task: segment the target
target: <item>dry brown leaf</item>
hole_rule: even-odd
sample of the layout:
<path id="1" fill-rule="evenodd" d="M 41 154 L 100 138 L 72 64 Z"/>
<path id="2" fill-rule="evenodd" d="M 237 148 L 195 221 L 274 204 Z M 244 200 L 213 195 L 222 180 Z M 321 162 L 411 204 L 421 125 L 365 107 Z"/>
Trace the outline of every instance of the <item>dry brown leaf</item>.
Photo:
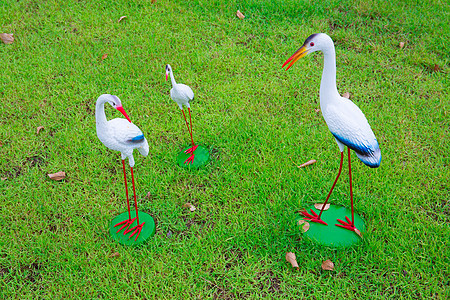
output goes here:
<path id="1" fill-rule="evenodd" d="M 400 42 L 399 44 L 399 48 L 402 49 L 405 45 L 405 43 L 404 42 Z"/>
<path id="2" fill-rule="evenodd" d="M 155 0 L 151 0 L 151 3 L 155 3 L 157 1 Z"/>
<path id="3" fill-rule="evenodd" d="M 310 226 L 310 225 L 307 221 L 303 220 L 300 220 L 297 222 L 300 227 L 300 230 L 304 231 L 302 232 L 307 232 L 309 230 Z"/>
<path id="4" fill-rule="evenodd" d="M 6 44 L 11 44 L 15 41 L 14 40 L 13 34 L 1 33 L 0 34 L 0 39 Z"/>
<path id="5" fill-rule="evenodd" d="M 115 257 L 119 257 L 120 255 L 120 253 L 118 252 L 114 252 L 116 253 L 111 253 L 113 254 L 109 255 L 110 258 Z"/>
<path id="6" fill-rule="evenodd" d="M 439 65 L 435 64 L 434 66 L 434 70 L 435 72 L 439 72 L 440 70 L 440 69 Z"/>
<path id="7" fill-rule="evenodd" d="M 37 129 L 36 134 L 40 134 L 38 133 L 43 129 L 45 128 L 42 126 L 38 126 Z"/>
<path id="8" fill-rule="evenodd" d="M 245 18 L 245 17 L 238 9 L 236 15 L 240 20 L 241 18 L 241 20 Z"/>
<path id="9" fill-rule="evenodd" d="M 316 163 L 316 160 L 312 159 L 314 160 L 310 160 L 298 166 L 298 168 L 300 168 Z"/>
<path id="10" fill-rule="evenodd" d="M 191 209 L 189 210 L 192 211 L 192 212 L 196 210 L 196 207 L 190 203 L 185 203 L 183 206 L 183 207 Z"/>
<path id="11" fill-rule="evenodd" d="M 331 260 L 327 259 L 329 260 L 324 261 L 321 266 L 323 270 L 330 270 L 330 271 L 334 270 L 334 264 Z"/>
<path id="12" fill-rule="evenodd" d="M 316 113 L 320 112 L 320 109 L 316 109 L 318 108 L 314 109 Z"/>
<path id="13" fill-rule="evenodd" d="M 119 22 L 120 22 L 125 18 L 127 18 L 127 16 L 121 16 L 118 21 Z"/>
<path id="14" fill-rule="evenodd" d="M 296 257 L 294 253 L 290 252 L 288 252 L 285 257 L 288 263 L 289 262 L 292 266 L 293 267 L 298 269 L 296 270 L 299 270 L 299 266 L 296 260 Z"/>
<path id="15" fill-rule="evenodd" d="M 108 53 L 107 55 L 106 53 L 102 55 L 101 59 L 103 60 L 107 58 L 108 57 Z"/>
<path id="16" fill-rule="evenodd" d="M 323 203 L 317 203 L 315 204 L 314 205 L 314 206 L 317 210 L 321 210 L 323 206 Z M 330 204 L 326 204 L 323 210 L 324 211 L 328 210 L 330 208 Z"/>
<path id="17" fill-rule="evenodd" d="M 62 171 L 59 172 L 51 174 L 48 174 L 49 178 L 53 180 L 59 181 L 65 178 L 66 177 L 66 173 Z"/>
<path id="18" fill-rule="evenodd" d="M 358 236 L 362 238 L 362 236 L 361 232 L 357 229 L 355 227 L 354 231 Z"/>
<path id="19" fill-rule="evenodd" d="M 341 96 L 348 99 L 350 99 L 350 93 L 349 92 L 346 92 Z"/>

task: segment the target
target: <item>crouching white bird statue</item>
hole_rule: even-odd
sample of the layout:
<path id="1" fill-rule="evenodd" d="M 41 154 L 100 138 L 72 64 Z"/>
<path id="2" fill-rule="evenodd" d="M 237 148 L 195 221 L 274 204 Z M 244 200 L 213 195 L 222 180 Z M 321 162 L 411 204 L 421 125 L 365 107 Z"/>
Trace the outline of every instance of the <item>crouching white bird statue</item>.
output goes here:
<path id="1" fill-rule="evenodd" d="M 351 220 L 345 215 L 346 221 L 338 219 L 339 224 L 335 225 L 355 232 L 354 219 L 353 196 L 352 185 L 351 168 L 350 149 L 354 150 L 357 156 L 363 163 L 372 168 L 378 168 L 381 162 L 381 152 L 376 138 L 366 118 L 362 112 L 353 102 L 346 98 L 340 96 L 336 86 L 336 60 L 334 43 L 328 35 L 323 33 L 317 33 L 308 37 L 300 48 L 281 66 L 284 67 L 288 64 L 287 70 L 298 60 L 308 54 L 318 51 L 322 51 L 324 55 L 324 64 L 320 88 L 320 106 L 322 114 L 329 129 L 335 138 L 341 153 L 340 166 L 338 174 L 318 215 L 312 209 L 310 215 L 306 210 L 302 212 L 306 220 L 320 223 L 327 225 L 321 218 L 322 213 L 340 175 L 342 169 L 345 145 L 348 149 L 348 160 L 350 191 L 350 195 L 352 219 Z"/>
<path id="2" fill-rule="evenodd" d="M 120 100 L 116 95 L 104 94 L 97 99 L 96 106 L 96 127 L 97 135 L 101 142 L 107 147 L 113 150 L 119 151 L 121 154 L 124 178 L 129 217 L 128 219 L 117 224 L 113 227 L 121 226 L 118 232 L 125 228 L 124 235 L 132 231 L 132 233 L 129 238 L 135 236 L 136 241 L 145 223 L 140 223 L 139 220 L 137 202 L 135 188 L 133 169 L 135 162 L 133 156 L 133 150 L 137 149 L 143 156 L 147 156 L 149 152 L 149 146 L 143 133 L 137 126 L 133 124 L 123 108 Z M 126 176 L 125 163 L 125 158 L 128 158 L 131 172 L 132 184 L 134 199 L 136 214 L 136 218 L 131 218 L 131 213 Z M 107 121 L 104 107 L 104 103 L 108 103 L 114 108 L 121 112 L 125 116 L 126 120 L 122 118 L 117 118 Z M 137 225 L 131 228 L 130 227 L 136 219 Z"/>

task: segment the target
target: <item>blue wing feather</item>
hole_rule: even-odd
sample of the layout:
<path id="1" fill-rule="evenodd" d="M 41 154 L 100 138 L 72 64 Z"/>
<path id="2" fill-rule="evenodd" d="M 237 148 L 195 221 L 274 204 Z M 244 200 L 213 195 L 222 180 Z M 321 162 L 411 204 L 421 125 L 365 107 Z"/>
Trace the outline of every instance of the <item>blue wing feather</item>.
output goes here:
<path id="1" fill-rule="evenodd" d="M 142 134 L 137 136 L 136 136 L 128 141 L 133 142 L 137 143 L 140 142 L 144 140 L 144 135 Z"/>
<path id="2" fill-rule="evenodd" d="M 376 168 L 380 166 L 381 162 L 381 153 L 378 142 L 375 139 L 370 145 L 369 143 L 365 144 L 358 141 L 353 141 L 349 139 L 346 139 L 337 135 L 333 133 L 333 135 L 337 140 L 351 149 L 355 151 L 358 157 L 363 163 L 372 168 Z"/>

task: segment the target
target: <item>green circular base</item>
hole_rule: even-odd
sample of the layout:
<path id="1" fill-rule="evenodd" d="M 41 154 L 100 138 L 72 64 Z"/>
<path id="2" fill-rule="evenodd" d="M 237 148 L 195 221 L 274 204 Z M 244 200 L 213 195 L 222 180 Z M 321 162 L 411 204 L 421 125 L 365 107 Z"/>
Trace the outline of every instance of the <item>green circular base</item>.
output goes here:
<path id="1" fill-rule="evenodd" d="M 117 224 L 129 218 L 128 211 L 127 211 L 115 217 L 111 222 L 109 228 L 110 236 L 117 242 L 123 245 L 130 246 L 137 246 L 144 243 L 151 237 L 155 234 L 155 230 L 156 228 L 154 219 L 148 214 L 139 210 L 139 219 L 140 223 L 146 222 L 143 226 L 139 236 L 135 242 L 136 235 L 130 238 L 129 238 L 132 232 L 130 232 L 124 235 L 125 228 L 120 231 L 121 232 L 116 233 L 121 226 L 113 227 Z M 130 212 L 133 219 L 136 215 L 135 211 Z M 133 224 L 128 228 L 131 228 L 137 225 L 136 219 Z"/>
<path id="2" fill-rule="evenodd" d="M 337 226 L 334 224 L 341 224 L 336 220 L 339 219 L 346 221 L 345 216 L 348 216 L 351 220 L 351 210 L 341 206 L 334 205 L 330 205 L 330 208 L 322 213 L 321 219 L 328 224 L 328 226 L 319 223 L 307 221 L 310 225 L 309 231 L 302 233 L 311 240 L 321 245 L 337 248 L 345 248 L 359 243 L 362 239 L 354 232 Z M 365 224 L 362 218 L 355 213 L 354 216 L 354 223 L 356 228 L 363 234 L 366 230 Z M 295 221 L 297 225 L 298 220 L 303 220 L 305 217 L 301 214 L 296 217 Z M 312 208 L 319 215 L 320 210 L 315 209 L 313 205 L 307 209 L 308 214 Z"/>
<path id="3" fill-rule="evenodd" d="M 209 152 L 207 148 L 201 145 L 198 145 L 197 149 L 194 151 L 195 157 L 192 163 L 183 163 L 192 155 L 190 154 L 186 154 L 185 151 L 193 146 L 189 146 L 182 150 L 182 151 L 177 157 L 177 164 L 181 167 L 188 169 L 198 169 L 204 167 L 210 160 L 210 156 Z"/>

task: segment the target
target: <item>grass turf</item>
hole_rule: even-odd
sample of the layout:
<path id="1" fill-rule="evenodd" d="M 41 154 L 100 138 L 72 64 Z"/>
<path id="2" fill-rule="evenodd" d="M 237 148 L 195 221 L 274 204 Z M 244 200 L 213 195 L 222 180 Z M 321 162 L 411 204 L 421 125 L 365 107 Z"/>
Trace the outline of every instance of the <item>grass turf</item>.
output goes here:
<path id="1" fill-rule="evenodd" d="M 14 33 L 15 43 L 0 46 L 2 73 L 0 80 L 1 203 L 0 208 L 0 298 L 131 298 L 197 298 L 201 299 L 262 298 L 296 299 L 301 298 L 449 298 L 449 289 L 449 123 L 449 5 L 444 0 L 415 3 L 396 1 L 155 1 L 8 1 L 0 7 L 0 32 Z M 365 219 L 369 230 L 362 244 L 352 249 L 338 250 L 318 247 L 304 240 L 293 223 L 299 209 L 324 199 L 337 171 L 340 153 L 320 114 L 318 101 L 322 54 L 309 55 L 285 73 L 280 65 L 301 45 L 306 37 L 315 32 L 326 32 L 335 40 L 337 56 L 337 80 L 339 92 L 348 92 L 367 117 L 379 141 L 384 159 L 379 169 L 368 169 L 353 156 L 355 208 Z M 95 136 L 95 99 L 104 92 L 118 95 L 132 120 L 145 132 L 152 152 L 146 159 L 135 152 L 137 188 L 140 209 L 151 213 L 157 221 L 157 234 L 148 244 L 136 249 L 120 246 L 108 237 L 108 222 L 126 209 L 119 154 L 106 149 Z M 190 142 L 179 110 L 169 97 L 170 84 L 164 81 L 164 64 L 171 63 L 177 81 L 190 85 L 196 95 L 192 106 L 195 141 L 210 147 L 213 161 L 207 168 L 192 172 L 175 166 L 175 157 Z M 349 206 L 345 171 L 332 196 L 332 203 Z M 295 252 L 301 268 L 296 272 L 283 259 L 287 251 Z M 62 183 L 49 180 L 45 174 L 63 170 L 68 176 Z M 336 264 L 335 271 L 321 271 L 320 264 L 328 258 Z M 295 168 L 295 164 L 316 158 L 317 163 L 304 169 Z M 181 206 L 188 201 L 198 207 L 194 213 Z M 247 17 L 242 21 L 235 17 L 237 8 Z M 108 118 L 121 116 L 111 109 L 107 109 Z M 45 128 L 36 135 L 38 125 Z"/>

